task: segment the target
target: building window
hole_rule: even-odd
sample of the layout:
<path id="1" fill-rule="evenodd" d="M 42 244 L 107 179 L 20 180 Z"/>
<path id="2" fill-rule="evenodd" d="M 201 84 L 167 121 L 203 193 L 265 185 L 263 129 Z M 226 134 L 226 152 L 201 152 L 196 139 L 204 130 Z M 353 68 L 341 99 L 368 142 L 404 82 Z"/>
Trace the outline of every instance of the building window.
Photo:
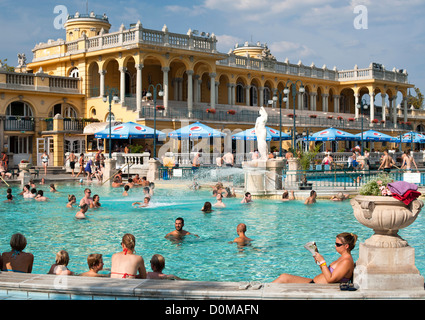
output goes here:
<path id="1" fill-rule="evenodd" d="M 67 104 L 56 104 L 51 110 L 49 113 L 49 117 L 53 117 L 57 114 L 60 114 L 62 117 L 67 118 L 77 118 L 77 113 L 76 111 L 71 105 Z"/>
<path id="2" fill-rule="evenodd" d="M 238 83 L 236 87 L 236 103 L 244 103 L 245 99 L 244 98 L 244 88 L 243 84 L 239 83 Z"/>
<path id="3" fill-rule="evenodd" d="M 108 122 L 111 121 L 111 122 L 115 121 L 115 117 L 113 113 L 108 113 L 106 116 L 106 120 L 104 121 Z"/>
<path id="4" fill-rule="evenodd" d="M 77 67 L 74 67 L 74 68 L 70 70 L 69 76 L 75 78 L 79 78 L 79 71 Z"/>
<path id="5" fill-rule="evenodd" d="M 18 101 L 16 101 L 9 104 L 6 110 L 6 115 L 11 116 L 27 116 L 31 117 L 33 116 L 33 112 L 31 107 L 26 103 Z"/>

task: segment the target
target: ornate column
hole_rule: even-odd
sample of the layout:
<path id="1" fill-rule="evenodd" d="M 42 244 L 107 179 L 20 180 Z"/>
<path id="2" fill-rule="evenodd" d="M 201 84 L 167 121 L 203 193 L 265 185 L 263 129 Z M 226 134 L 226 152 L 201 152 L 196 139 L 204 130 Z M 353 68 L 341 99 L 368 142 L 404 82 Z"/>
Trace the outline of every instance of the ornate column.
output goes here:
<path id="1" fill-rule="evenodd" d="M 228 91 L 228 105 L 232 105 L 232 84 L 228 83 L 227 85 Z"/>
<path id="2" fill-rule="evenodd" d="M 201 80 L 199 75 L 195 75 L 191 78 L 193 78 L 194 87 L 193 88 L 193 99 L 194 103 L 196 103 L 200 102 L 200 98 L 201 86 L 202 80 Z"/>
<path id="3" fill-rule="evenodd" d="M 355 118 L 358 119 L 359 117 L 359 108 L 358 110 L 357 106 L 359 103 L 359 93 L 355 93 L 354 95 L 355 99 Z"/>
<path id="4" fill-rule="evenodd" d="M 215 103 L 218 104 L 218 96 L 219 90 L 218 90 L 220 82 L 219 84 L 219 82 L 215 82 Z"/>
<path id="5" fill-rule="evenodd" d="M 264 105 L 264 87 L 260 87 L 258 88 L 259 92 L 259 105 L 260 107 Z"/>
<path id="6" fill-rule="evenodd" d="M 385 102 L 386 94 L 381 93 L 382 103 L 382 120 L 386 121 L 386 106 Z"/>
<path id="7" fill-rule="evenodd" d="M 316 97 L 317 93 L 313 92 L 310 92 L 310 109 L 311 111 L 315 111 L 316 109 Z"/>
<path id="8" fill-rule="evenodd" d="M 340 113 L 340 96 L 338 95 L 333 95 L 334 103 L 334 112 L 336 113 Z"/>
<path id="9" fill-rule="evenodd" d="M 375 111 L 374 104 L 374 93 L 372 92 L 373 93 L 369 93 L 370 98 L 370 126 L 372 126 L 372 122 L 371 121 L 374 120 L 375 116 L 374 111 Z"/>
<path id="10" fill-rule="evenodd" d="M 394 128 L 398 127 L 397 126 L 397 115 L 396 100 L 396 96 L 394 96 L 390 98 L 390 102 L 392 105 L 393 118 Z"/>
<path id="11" fill-rule="evenodd" d="M 169 90 L 168 86 L 169 84 L 168 77 L 168 73 L 170 69 L 169 67 L 164 67 L 162 68 L 163 74 L 163 91 L 164 95 L 163 96 L 164 114 L 166 115 L 168 112 L 168 106 L 169 94 Z"/>
<path id="12" fill-rule="evenodd" d="M 210 104 L 212 109 L 215 109 L 215 104 L 216 106 L 215 99 L 215 88 L 216 90 L 215 81 L 216 73 L 210 73 Z"/>
<path id="13" fill-rule="evenodd" d="M 100 95 L 102 98 L 105 94 L 105 75 L 107 71 L 105 70 L 101 70 L 99 71 L 100 77 Z"/>
<path id="14" fill-rule="evenodd" d="M 322 94 L 322 111 L 324 112 L 328 112 L 328 94 Z"/>
<path id="15" fill-rule="evenodd" d="M 408 116 L 407 100 L 407 97 L 404 96 L 403 99 L 402 103 L 403 103 L 404 118 L 404 122 L 407 122 Z"/>
<path id="16" fill-rule="evenodd" d="M 250 85 L 246 85 L 248 86 L 245 86 L 246 103 L 247 106 L 251 105 L 250 104 Z"/>
<path id="17" fill-rule="evenodd" d="M 121 67 L 119 68 L 120 74 L 120 103 L 123 105 L 125 101 L 125 74 L 127 70 L 127 68 L 125 67 Z"/>
<path id="18" fill-rule="evenodd" d="M 142 72 L 143 64 L 136 64 L 135 67 L 137 72 L 136 77 L 136 104 L 137 112 L 139 112 L 140 114 L 142 107 Z"/>
<path id="19" fill-rule="evenodd" d="M 188 117 L 192 117 L 193 111 L 193 81 L 192 76 L 194 72 L 193 70 L 186 70 L 188 86 L 187 102 L 188 110 Z"/>

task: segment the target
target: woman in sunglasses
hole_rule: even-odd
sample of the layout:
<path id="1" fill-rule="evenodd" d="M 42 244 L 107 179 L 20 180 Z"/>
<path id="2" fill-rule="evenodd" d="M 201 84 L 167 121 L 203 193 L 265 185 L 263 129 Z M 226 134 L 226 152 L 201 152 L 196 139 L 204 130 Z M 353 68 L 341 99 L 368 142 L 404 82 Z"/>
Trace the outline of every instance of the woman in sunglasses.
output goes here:
<path id="1" fill-rule="evenodd" d="M 335 249 L 341 256 L 336 260 L 328 265 L 324 259 L 323 256 L 318 253 L 314 255 L 315 262 L 320 266 L 321 273 L 316 276 L 312 279 L 288 274 L 281 274 L 277 279 L 272 282 L 277 283 L 316 283 L 320 284 L 333 283 L 340 283 L 349 282 L 352 277 L 354 269 L 354 261 L 352 257 L 351 252 L 354 247 L 357 240 L 357 235 L 350 233 L 341 233 L 336 236 Z"/>

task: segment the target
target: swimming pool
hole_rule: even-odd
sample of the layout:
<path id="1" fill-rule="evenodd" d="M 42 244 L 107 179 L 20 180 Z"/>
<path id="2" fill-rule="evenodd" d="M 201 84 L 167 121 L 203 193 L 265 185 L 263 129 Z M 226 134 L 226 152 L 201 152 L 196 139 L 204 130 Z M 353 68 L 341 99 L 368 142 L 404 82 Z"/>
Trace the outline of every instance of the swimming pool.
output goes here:
<path id="1" fill-rule="evenodd" d="M 352 232 L 357 234 L 361 243 L 372 235 L 372 230 L 363 226 L 355 219 L 349 202 L 334 202 L 319 200 L 315 205 L 305 206 L 303 201 L 281 202 L 277 200 L 256 200 L 249 204 L 240 204 L 241 198 L 224 199 L 227 208 L 215 209 L 211 214 L 200 211 L 205 201 L 215 202 L 209 189 L 193 191 L 188 188 L 167 188 L 157 187 L 149 208 L 132 208 L 132 202 L 143 200 L 142 188 L 132 188 L 128 197 L 121 196 L 123 189 L 91 184 L 92 195 L 99 194 L 102 207 L 98 209 L 89 209 L 86 220 L 78 220 L 74 218 L 77 208 L 66 208 L 68 194 L 75 194 L 79 203 L 87 186 L 76 183 L 58 183 L 57 188 L 60 193 L 50 193 L 47 185 L 39 186 L 51 200 L 47 202 L 39 202 L 16 196 L 14 204 L 2 203 L 0 207 L 0 252 L 10 251 L 9 241 L 12 233 L 21 232 L 26 236 L 28 243 L 25 252 L 32 252 L 35 257 L 33 273 L 46 273 L 54 262 L 56 252 L 63 249 L 68 251 L 70 257 L 69 270 L 80 273 L 88 270 L 86 260 L 90 253 L 102 253 L 104 258 L 105 268 L 111 268 L 111 255 L 121 250 L 120 241 L 125 232 L 136 236 L 136 254 L 143 255 L 147 271 L 151 271 L 149 260 L 153 254 L 162 254 L 166 260 L 165 274 L 174 274 L 184 279 L 202 281 L 244 281 L 255 280 L 270 282 L 284 272 L 310 277 L 316 275 L 319 270 L 310 254 L 303 246 L 308 241 L 316 241 L 320 252 L 329 263 L 339 257 L 334 248 L 335 236 L 341 232 Z M 425 270 L 425 250 L 422 245 L 425 237 L 422 231 L 425 223 L 424 215 L 420 214 L 415 223 L 398 233 L 415 249 L 417 267 L 423 275 Z M 183 241 L 173 242 L 163 237 L 174 228 L 174 220 L 181 215 L 185 220 L 184 229 L 200 236 L 187 236 Z M 243 221 L 247 226 L 247 236 L 254 240 L 250 246 L 240 247 L 231 242 L 236 236 L 236 226 Z M 12 186 L 13 194 L 17 195 L 21 190 L 20 186 Z M 353 251 L 353 258 L 358 259 L 358 243 Z M 6 199 L 6 187 L 0 190 Z"/>

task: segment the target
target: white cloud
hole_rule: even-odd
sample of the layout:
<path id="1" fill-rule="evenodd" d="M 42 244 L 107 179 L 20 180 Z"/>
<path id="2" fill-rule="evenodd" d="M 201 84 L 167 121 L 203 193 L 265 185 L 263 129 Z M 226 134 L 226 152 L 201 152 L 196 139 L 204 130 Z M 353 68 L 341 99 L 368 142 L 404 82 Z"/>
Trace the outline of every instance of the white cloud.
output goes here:
<path id="1" fill-rule="evenodd" d="M 230 35 L 216 35 L 218 41 L 217 46 L 219 51 L 225 53 L 226 53 L 232 48 L 234 48 L 235 44 L 244 41 L 241 38 Z"/>
<path id="2" fill-rule="evenodd" d="M 299 58 L 310 58 L 316 55 L 315 51 L 310 48 L 304 44 L 286 41 L 273 42 L 269 47 L 272 54 L 282 56 L 294 58 L 298 57 Z"/>

